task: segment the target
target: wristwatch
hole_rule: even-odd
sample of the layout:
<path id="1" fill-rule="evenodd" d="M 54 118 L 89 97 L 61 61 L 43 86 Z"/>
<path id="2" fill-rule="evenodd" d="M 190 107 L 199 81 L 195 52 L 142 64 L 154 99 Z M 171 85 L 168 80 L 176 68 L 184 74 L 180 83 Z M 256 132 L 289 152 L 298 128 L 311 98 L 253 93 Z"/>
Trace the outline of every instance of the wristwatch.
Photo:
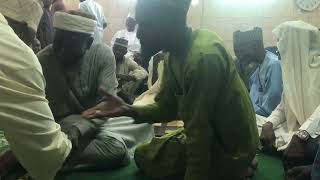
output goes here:
<path id="1" fill-rule="evenodd" d="M 296 134 L 299 139 L 303 141 L 308 141 L 311 137 L 309 133 L 305 130 L 299 130 Z"/>

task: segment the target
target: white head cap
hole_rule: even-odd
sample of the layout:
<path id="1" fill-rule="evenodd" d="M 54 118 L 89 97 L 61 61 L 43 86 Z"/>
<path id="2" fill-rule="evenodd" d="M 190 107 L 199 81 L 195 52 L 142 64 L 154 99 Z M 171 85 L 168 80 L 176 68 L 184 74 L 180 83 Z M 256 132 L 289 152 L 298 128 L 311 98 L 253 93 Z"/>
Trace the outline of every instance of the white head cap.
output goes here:
<path id="1" fill-rule="evenodd" d="M 26 22 L 28 26 L 29 27 L 33 29 L 35 31 L 37 31 L 38 26 L 43 13 L 42 6 L 39 0 L 0 0 L 0 12 L 5 16 L 19 22 Z"/>
<path id="2" fill-rule="evenodd" d="M 95 31 L 97 26 L 97 22 L 95 20 L 78 15 L 68 14 L 70 13 L 64 12 L 56 12 L 54 16 L 53 27 L 59 29 L 74 32 L 90 34 L 94 34 Z"/>

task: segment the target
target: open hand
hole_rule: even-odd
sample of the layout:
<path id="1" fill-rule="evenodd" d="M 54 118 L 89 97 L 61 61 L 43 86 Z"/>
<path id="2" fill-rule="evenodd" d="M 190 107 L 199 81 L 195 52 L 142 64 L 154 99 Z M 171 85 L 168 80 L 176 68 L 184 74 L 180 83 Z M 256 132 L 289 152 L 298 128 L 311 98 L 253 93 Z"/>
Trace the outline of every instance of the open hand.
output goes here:
<path id="1" fill-rule="evenodd" d="M 128 113 L 130 109 L 130 105 L 126 104 L 121 98 L 117 97 L 116 97 L 101 89 L 99 89 L 100 93 L 103 95 L 104 101 L 100 103 L 94 107 L 87 110 L 82 113 L 82 116 L 85 118 L 90 119 L 102 117 L 115 117 L 124 116 L 128 115 Z"/>

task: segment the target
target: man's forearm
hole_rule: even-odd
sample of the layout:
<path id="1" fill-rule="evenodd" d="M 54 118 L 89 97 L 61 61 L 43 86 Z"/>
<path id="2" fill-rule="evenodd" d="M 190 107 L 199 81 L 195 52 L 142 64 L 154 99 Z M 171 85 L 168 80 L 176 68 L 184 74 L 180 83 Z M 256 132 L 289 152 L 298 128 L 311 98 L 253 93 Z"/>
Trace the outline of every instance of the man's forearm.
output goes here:
<path id="1" fill-rule="evenodd" d="M 148 123 L 150 124 L 162 122 L 167 122 L 173 120 L 174 120 L 178 117 L 176 117 L 175 109 L 169 108 L 163 108 L 156 103 L 154 104 L 147 105 L 145 106 L 130 106 L 127 115 L 134 118 L 137 124 L 138 123 Z"/>

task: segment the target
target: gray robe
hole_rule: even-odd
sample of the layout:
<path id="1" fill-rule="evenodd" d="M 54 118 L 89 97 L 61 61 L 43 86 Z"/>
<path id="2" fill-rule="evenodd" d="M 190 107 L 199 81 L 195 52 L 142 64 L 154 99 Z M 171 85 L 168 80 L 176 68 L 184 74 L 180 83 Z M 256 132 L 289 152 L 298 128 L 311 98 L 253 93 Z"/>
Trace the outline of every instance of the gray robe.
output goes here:
<path id="1" fill-rule="evenodd" d="M 115 139 L 125 144 L 130 156 L 137 145 L 146 141 L 153 137 L 153 130 L 152 126 L 145 124 L 133 124 L 134 120 L 132 118 L 124 117 L 110 119 L 106 122 L 105 119 L 96 119 L 91 121 L 83 119 L 79 115 L 85 110 L 97 104 L 101 98 L 98 92 L 98 88 L 102 87 L 115 96 L 118 84 L 116 77 L 116 68 L 114 56 L 110 48 L 104 44 L 95 44 L 89 49 L 79 63 L 71 68 L 66 69 L 61 66 L 54 55 L 52 46 L 49 46 L 37 55 L 42 66 L 47 85 L 46 88 L 47 97 L 50 107 L 57 122 L 61 124 L 63 130 L 67 131 L 68 127 L 75 126 L 79 129 L 82 136 L 91 137 L 94 135 L 104 141 L 111 136 Z M 111 142 L 109 140 L 105 143 Z M 114 146 L 116 149 L 118 146 Z"/>

